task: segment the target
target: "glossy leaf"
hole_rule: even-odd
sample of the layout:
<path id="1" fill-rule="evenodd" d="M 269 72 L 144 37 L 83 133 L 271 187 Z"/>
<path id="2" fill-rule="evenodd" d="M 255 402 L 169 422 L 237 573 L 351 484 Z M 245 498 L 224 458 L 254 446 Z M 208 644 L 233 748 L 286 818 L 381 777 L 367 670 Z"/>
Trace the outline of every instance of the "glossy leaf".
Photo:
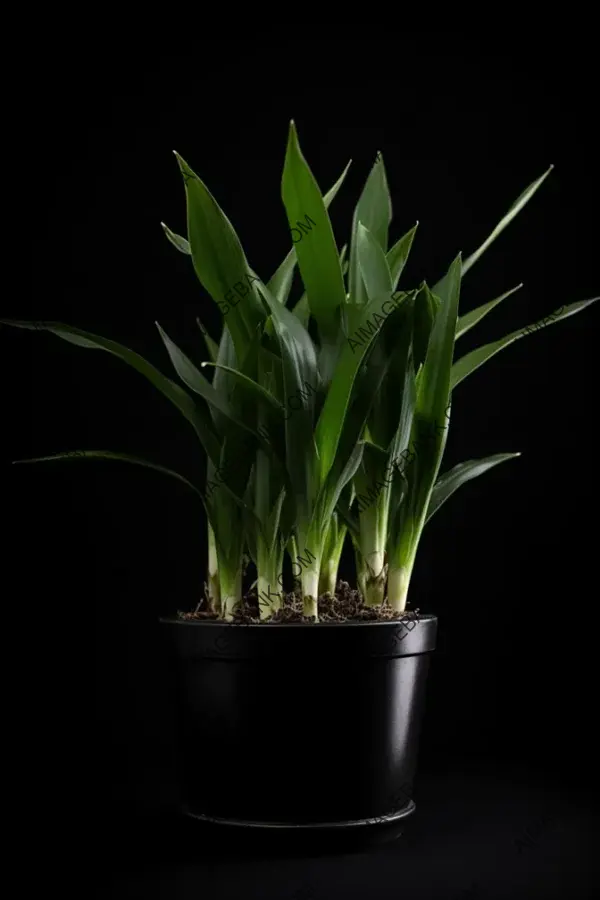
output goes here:
<path id="1" fill-rule="evenodd" d="M 0 320 L 0 323 L 31 330 L 46 330 L 75 345 L 90 349 L 102 349 L 118 357 L 147 378 L 158 390 L 172 402 L 193 426 L 208 455 L 217 463 L 219 454 L 218 444 L 211 426 L 210 419 L 185 391 L 161 373 L 140 355 L 116 342 L 70 326 L 55 322 L 32 322 L 8 320 Z"/>
<path id="2" fill-rule="evenodd" d="M 297 261 L 295 247 L 292 247 L 286 257 L 268 283 L 267 287 L 273 297 L 281 303 L 285 304 L 288 298 L 293 278 L 294 267 Z M 342 185 L 351 164 L 350 160 L 341 176 L 330 190 L 324 196 L 323 200 L 326 210 L 337 194 Z"/>
<path id="3" fill-rule="evenodd" d="M 216 362 L 218 357 L 219 346 L 208 333 L 204 327 L 199 317 L 196 317 L 196 322 L 203 336 L 206 347 L 212 362 Z"/>
<path id="4" fill-rule="evenodd" d="M 508 211 L 481 246 L 464 261 L 462 271 L 463 277 L 494 241 L 512 221 L 534 195 L 553 169 L 552 164 L 542 176 L 537 179 L 528 186 L 512 205 Z"/>
<path id="5" fill-rule="evenodd" d="M 161 222 L 161 225 L 169 241 L 182 253 L 191 256 L 191 251 L 189 241 L 185 238 L 172 231 L 166 224 Z"/>
<path id="6" fill-rule="evenodd" d="M 426 521 L 428 521 L 449 497 L 463 484 L 477 477 L 502 462 L 519 457 L 521 453 L 507 453 L 503 454 L 497 454 L 486 458 L 467 461 L 457 465 L 438 479 L 434 487 L 427 510 Z"/>
<path id="7" fill-rule="evenodd" d="M 345 301 L 345 290 L 338 252 L 330 220 L 317 183 L 300 149 L 294 123 L 290 125 L 282 183 L 282 195 L 290 228 L 302 236 L 295 245 L 299 268 L 307 295 L 311 314 L 317 322 L 320 333 L 330 340 L 335 340 L 337 333 L 337 322 L 336 311 Z"/>
<path id="8" fill-rule="evenodd" d="M 491 301 L 480 306 L 468 313 L 458 318 L 456 333 L 456 339 L 466 333 L 503 300 L 512 295 L 524 285 L 522 283 Z"/>
<path id="9" fill-rule="evenodd" d="M 389 226 L 392 216 L 392 205 L 382 156 L 379 153 L 367 179 L 354 212 L 353 217 L 349 264 L 349 291 L 352 304 L 363 305 L 368 299 L 362 279 L 359 258 L 359 245 L 358 240 L 359 224 L 363 225 L 372 235 L 384 254 L 387 250 Z"/>
<path id="10" fill-rule="evenodd" d="M 268 450 L 268 446 L 262 438 L 241 418 L 223 393 L 216 390 L 213 386 L 168 336 L 157 321 L 156 324 L 158 330 L 168 352 L 172 363 L 177 373 L 184 383 L 219 411 L 238 427 L 250 433 Z"/>
<path id="11" fill-rule="evenodd" d="M 129 454 L 99 450 L 95 451 L 87 450 L 79 450 L 40 457 L 13 461 L 14 464 L 42 462 L 55 460 L 94 459 L 107 459 L 131 463 L 140 466 L 146 467 L 170 476 L 176 479 L 190 488 L 204 500 L 202 493 L 197 487 L 182 475 L 166 467 Z"/>
<path id="12" fill-rule="evenodd" d="M 417 221 L 414 227 L 396 242 L 386 255 L 387 262 L 390 270 L 392 281 L 392 290 L 396 289 L 400 278 L 407 261 L 419 223 Z"/>
<path id="13" fill-rule="evenodd" d="M 187 200 L 187 229 L 193 264 L 198 278 L 226 317 L 227 326 L 231 332 L 238 355 L 241 359 L 263 315 L 263 311 L 257 295 L 253 277 L 238 237 L 231 223 L 206 186 L 180 155 L 175 153 L 184 180 Z"/>
<path id="14" fill-rule="evenodd" d="M 452 390 L 469 375 L 497 353 L 517 340 L 546 326 L 562 320 L 581 311 L 600 298 L 599 296 L 582 301 L 579 301 L 559 309 L 544 319 L 513 332 L 499 340 L 482 346 L 467 354 L 454 363 L 452 370 L 451 386 Z"/>

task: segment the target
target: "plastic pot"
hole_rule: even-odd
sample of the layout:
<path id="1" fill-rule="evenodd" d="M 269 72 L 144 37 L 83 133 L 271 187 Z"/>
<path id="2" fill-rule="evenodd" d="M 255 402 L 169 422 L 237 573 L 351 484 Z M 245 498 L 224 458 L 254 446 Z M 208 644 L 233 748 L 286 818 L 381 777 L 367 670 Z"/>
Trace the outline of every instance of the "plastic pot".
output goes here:
<path id="1" fill-rule="evenodd" d="M 212 826 L 273 835 L 328 837 L 344 846 L 365 844 L 399 835 L 415 809 L 413 787 L 429 660 L 436 643 L 437 617 L 424 616 L 392 622 L 364 622 L 308 624 L 239 625 L 220 622 L 189 622 L 175 618 L 161 619 L 173 665 L 175 700 L 178 710 L 182 811 Z"/>

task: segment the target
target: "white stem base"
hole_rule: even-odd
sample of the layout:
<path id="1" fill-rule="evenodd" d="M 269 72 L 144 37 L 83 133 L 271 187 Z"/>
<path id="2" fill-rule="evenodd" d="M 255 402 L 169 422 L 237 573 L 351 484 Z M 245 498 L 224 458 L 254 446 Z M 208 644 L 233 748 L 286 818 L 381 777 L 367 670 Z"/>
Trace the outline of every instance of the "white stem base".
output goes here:
<path id="1" fill-rule="evenodd" d="M 281 590 L 279 590 L 274 576 L 269 576 L 262 574 L 258 576 L 257 587 L 257 591 L 260 619 L 266 619 L 281 608 L 282 600 Z"/>
<path id="2" fill-rule="evenodd" d="M 302 574 L 303 613 L 303 615 L 308 617 L 313 616 L 318 622 L 319 568 L 305 569 Z"/>
<path id="3" fill-rule="evenodd" d="M 388 599 L 391 606 L 394 611 L 401 612 L 405 610 L 410 579 L 412 570 L 412 566 L 404 566 L 399 568 L 390 568 L 388 575 Z"/>

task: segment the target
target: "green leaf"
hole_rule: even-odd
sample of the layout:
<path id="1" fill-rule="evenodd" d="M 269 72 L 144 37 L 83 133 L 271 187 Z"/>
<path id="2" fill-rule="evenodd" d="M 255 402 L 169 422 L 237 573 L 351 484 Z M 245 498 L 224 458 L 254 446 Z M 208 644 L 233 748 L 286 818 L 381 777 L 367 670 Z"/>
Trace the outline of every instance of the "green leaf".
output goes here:
<path id="1" fill-rule="evenodd" d="M 413 421 L 411 451 L 415 454 L 408 473 L 409 489 L 407 501 L 401 509 L 401 530 L 393 548 L 394 565 L 411 569 L 425 521 L 426 512 L 445 448 L 449 418 L 447 413 L 450 390 L 450 379 L 461 279 L 461 257 L 459 253 L 439 286 L 441 305 L 436 315 L 429 341 L 425 361 L 417 377 L 416 401 Z"/>
<path id="2" fill-rule="evenodd" d="M 281 303 L 285 304 L 288 298 L 293 278 L 293 271 L 297 260 L 295 248 L 293 246 L 286 257 L 268 283 L 267 287 L 273 297 Z M 323 198 L 326 210 L 337 194 L 342 185 L 351 164 L 351 159 L 339 179 Z"/>
<path id="3" fill-rule="evenodd" d="M 35 458 L 19 460 L 14 460 L 13 464 L 42 462 L 54 460 L 79 459 L 108 459 L 126 462 L 152 469 L 168 475 L 180 481 L 193 490 L 204 501 L 201 491 L 192 483 L 182 475 L 166 467 L 129 454 L 106 451 L 77 450 Z"/>
<path id="4" fill-rule="evenodd" d="M 441 303 L 434 322 L 421 375 L 417 397 L 416 414 L 432 422 L 441 422 L 444 418 L 449 396 L 453 350 L 454 346 L 461 277 L 461 257 L 459 253 L 442 282 L 438 293 Z"/>
<path id="5" fill-rule="evenodd" d="M 206 186 L 180 155 L 175 153 L 184 180 L 187 200 L 187 229 L 194 269 L 200 281 L 224 314 L 239 358 L 243 358 L 249 342 L 253 337 L 257 326 L 264 315 L 256 290 L 256 284 L 237 235 L 231 223 Z"/>
<path id="6" fill-rule="evenodd" d="M 330 340 L 335 340 L 337 333 L 336 309 L 344 304 L 346 295 L 337 248 L 330 220 L 319 187 L 300 150 L 295 126 L 292 120 L 290 127 L 282 183 L 282 195 L 290 228 L 302 236 L 294 246 L 311 313 L 316 320 L 321 334 Z"/>
<path id="7" fill-rule="evenodd" d="M 466 461 L 457 465 L 439 478 L 434 487 L 427 511 L 426 523 L 442 505 L 461 485 L 477 477 L 502 462 L 519 457 L 521 453 L 503 453 L 480 459 Z"/>
<path id="8" fill-rule="evenodd" d="M 169 355 L 176 372 L 185 384 L 228 418 L 232 423 L 250 434 L 270 453 L 270 449 L 264 440 L 257 434 L 255 430 L 242 420 L 223 393 L 217 390 L 213 386 L 168 336 L 157 322 L 155 322 Z"/>
<path id="9" fill-rule="evenodd" d="M 205 344 L 211 360 L 212 362 L 216 362 L 219 350 L 219 346 L 212 338 L 203 326 L 199 317 L 196 317 L 196 322 L 204 338 Z"/>
<path id="10" fill-rule="evenodd" d="M 386 255 L 387 262 L 391 273 L 392 281 L 392 290 L 396 289 L 410 252 L 416 231 L 419 224 L 417 221 L 414 227 L 396 242 Z"/>
<path id="11" fill-rule="evenodd" d="M 468 313 L 460 317 L 457 322 L 456 339 L 463 335 L 475 325 L 497 305 L 503 300 L 521 288 L 523 285 L 522 283 L 491 301 L 480 306 Z"/>
<path id="12" fill-rule="evenodd" d="M 359 310 L 357 318 L 353 319 L 351 332 L 341 351 L 323 408 L 319 417 L 315 434 L 315 440 L 320 462 L 320 482 L 324 481 L 333 465 L 357 373 L 366 355 L 372 351 L 373 342 L 370 337 L 378 332 L 378 323 L 374 315 L 381 317 L 382 297 L 376 297 Z M 361 342 L 353 339 L 360 335 Z M 375 325 L 369 320 L 374 317 Z M 366 324 L 370 327 L 367 333 Z"/>
<path id="13" fill-rule="evenodd" d="M 316 356 L 312 339 L 294 314 L 275 300 L 261 284 L 259 291 L 272 317 L 280 350 L 283 367 L 283 377 L 286 408 L 294 412 L 286 417 L 285 423 L 287 471 L 291 480 L 301 528 L 309 522 L 316 491 L 314 476 L 315 466 L 313 436 L 313 424 L 315 408 L 315 394 L 320 384 Z M 289 403 L 294 398 L 301 404 L 297 409 Z"/>
<path id="14" fill-rule="evenodd" d="M 544 174 L 529 185 L 512 205 L 506 214 L 479 248 L 464 261 L 462 271 L 463 277 L 467 272 L 483 254 L 493 242 L 512 221 L 521 210 L 533 196 L 552 170 L 553 166 L 551 165 Z"/>
<path id="15" fill-rule="evenodd" d="M 167 225 L 161 222 L 161 225 L 169 241 L 181 252 L 187 255 L 191 255 L 190 245 L 188 240 L 170 230 Z"/>
<path id="16" fill-rule="evenodd" d="M 392 279 L 384 250 L 366 226 L 359 222 L 356 231 L 356 251 L 361 277 L 366 291 L 367 299 L 372 300 L 378 297 L 390 297 L 393 292 Z"/>
<path id="17" fill-rule="evenodd" d="M 276 412 L 282 415 L 285 411 L 284 406 L 267 390 L 259 384 L 236 369 L 216 363 L 202 362 L 201 367 L 211 366 L 229 372 L 235 380 L 239 382 L 241 386 L 251 393 L 259 402 L 265 402 Z"/>
<path id="18" fill-rule="evenodd" d="M 546 326 L 562 320 L 579 312 L 600 298 L 598 296 L 583 301 L 579 301 L 559 309 L 544 319 L 511 333 L 500 340 L 484 345 L 467 354 L 454 363 L 452 367 L 451 388 L 453 389 L 469 375 L 497 353 L 518 339 Z"/>
<path id="19" fill-rule="evenodd" d="M 360 305 L 364 304 L 367 298 L 365 287 L 362 282 L 358 240 L 359 224 L 363 225 L 372 235 L 384 254 L 387 250 L 389 225 L 392 217 L 392 205 L 382 155 L 378 154 L 375 162 L 370 172 L 354 211 L 350 249 L 349 270 L 349 291 L 352 303 Z"/>
<path id="20" fill-rule="evenodd" d="M 121 359 L 145 377 L 165 396 L 172 402 L 192 425 L 210 458 L 218 465 L 219 447 L 209 417 L 196 405 L 191 397 L 179 386 L 163 375 L 141 356 L 116 342 L 64 324 L 55 322 L 34 322 L 7 320 L 0 320 L 0 323 L 31 330 L 46 330 L 71 343 L 84 348 L 105 350 Z"/>
<path id="21" fill-rule="evenodd" d="M 423 283 L 415 299 L 413 327 L 414 364 L 417 371 L 421 364 L 425 362 L 430 337 L 435 319 L 440 306 L 440 300 L 430 290 L 426 283 Z"/>

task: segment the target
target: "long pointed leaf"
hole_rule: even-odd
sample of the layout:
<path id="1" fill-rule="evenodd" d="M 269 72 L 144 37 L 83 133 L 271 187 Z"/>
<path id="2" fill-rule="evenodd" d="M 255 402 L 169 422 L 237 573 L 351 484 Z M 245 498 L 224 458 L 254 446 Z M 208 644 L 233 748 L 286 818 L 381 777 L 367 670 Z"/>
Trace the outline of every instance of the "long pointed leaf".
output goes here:
<path id="1" fill-rule="evenodd" d="M 463 276 L 475 263 L 483 254 L 493 242 L 512 221 L 521 210 L 533 196 L 552 170 L 553 166 L 551 165 L 544 174 L 529 185 L 512 205 L 506 214 L 479 248 L 464 261 L 462 272 Z"/>
<path id="2" fill-rule="evenodd" d="M 461 485 L 477 477 L 502 462 L 519 457 L 521 453 L 512 453 L 498 454 L 485 458 L 467 461 L 459 464 L 440 477 L 434 486 L 427 511 L 426 523 L 442 505 Z"/>
<path id="3" fill-rule="evenodd" d="M 522 283 L 491 301 L 482 305 L 460 317 L 457 322 L 456 339 L 463 335 L 479 322 L 485 316 L 502 301 L 514 293 L 524 285 Z"/>
<path id="4" fill-rule="evenodd" d="M 564 319 L 579 312 L 600 298 L 598 296 L 583 301 L 579 301 L 561 308 L 554 313 L 542 320 L 513 332 L 499 340 L 482 346 L 467 354 L 454 363 L 452 369 L 451 388 L 453 389 L 469 375 L 497 353 L 518 339 L 526 336 L 534 331 Z"/>
<path id="5" fill-rule="evenodd" d="M 292 247 L 288 254 L 272 277 L 268 282 L 267 287 L 273 297 L 281 303 L 286 304 L 293 278 L 293 271 L 297 260 L 295 247 Z M 324 196 L 323 200 L 326 210 L 337 194 L 343 183 L 352 161 L 350 160 L 340 177 L 329 191 Z"/>
<path id="6" fill-rule="evenodd" d="M 238 357 L 243 358 L 248 344 L 264 314 L 255 288 L 256 282 L 253 277 L 238 237 L 231 223 L 206 186 L 180 155 L 175 153 L 184 180 L 187 200 L 187 229 L 194 268 L 200 281 L 226 317 L 227 326 L 231 331 Z"/>
<path id="7" fill-rule="evenodd" d="M 284 406 L 267 390 L 259 384 L 236 369 L 216 363 L 202 362 L 201 367 L 211 366 L 228 372 L 245 388 L 255 395 L 258 400 L 268 403 L 276 412 L 283 414 L 285 410 Z"/>
<path id="8" fill-rule="evenodd" d="M 180 481 L 193 490 L 204 501 L 202 493 L 196 486 L 183 476 L 176 472 L 159 464 L 125 453 L 117 453 L 110 451 L 89 451 L 78 450 L 63 453 L 40 457 L 13 461 L 13 464 L 32 463 L 56 460 L 91 459 L 107 459 L 126 462 L 152 469 L 168 475 Z"/>
<path id="9" fill-rule="evenodd" d="M 389 225 L 392 217 L 392 205 L 382 156 L 379 153 L 365 183 L 353 215 L 349 265 L 349 291 L 352 302 L 359 305 L 366 303 L 367 296 L 362 280 L 359 258 L 358 237 L 359 223 L 369 230 L 385 254 L 387 250 Z"/>
<path id="10" fill-rule="evenodd" d="M 262 446 L 268 447 L 263 438 L 258 435 L 255 430 L 243 421 L 229 402 L 224 394 L 216 390 L 213 386 L 168 336 L 159 324 L 155 322 L 170 357 L 172 363 L 179 376 L 185 384 L 218 410 L 237 426 L 253 435 Z"/>
<path id="11" fill-rule="evenodd" d="M 316 320 L 321 334 L 334 341 L 338 332 L 336 310 L 344 304 L 346 295 L 337 248 L 330 220 L 318 185 L 301 151 L 293 120 L 290 125 L 282 182 L 282 195 L 290 228 L 300 232 L 299 225 L 310 220 L 310 226 L 295 246 L 300 271 L 307 295 L 311 314 Z"/>
<path id="12" fill-rule="evenodd" d="M 391 249 L 387 252 L 386 256 L 392 279 L 392 290 L 396 289 L 401 275 L 407 261 L 419 223 L 418 220 L 413 228 L 397 241 Z"/>
<path id="13" fill-rule="evenodd" d="M 348 338 L 348 343 L 343 346 L 316 428 L 315 441 L 320 459 L 320 482 L 324 481 L 333 465 L 356 376 L 366 355 L 371 352 L 373 341 L 369 338 L 378 331 L 378 321 L 374 329 L 370 319 L 376 315 L 381 318 L 382 307 L 388 299 L 385 294 L 382 298 L 375 298 L 357 311 L 358 315 L 353 324 L 352 332 Z M 361 334 L 361 341 L 353 340 L 352 335 Z M 366 334 L 370 340 L 363 339 Z M 368 333 L 366 327 L 367 323 L 369 327 Z"/>
<path id="14" fill-rule="evenodd" d="M 161 222 L 161 225 L 169 241 L 181 252 L 186 255 L 191 255 L 191 248 L 188 240 L 172 231 L 165 223 Z"/>
<path id="15" fill-rule="evenodd" d="M 219 346 L 208 333 L 203 326 L 199 317 L 196 317 L 196 322 L 203 336 L 206 347 L 212 362 L 216 362 L 219 350 Z"/>
<path id="16" fill-rule="evenodd" d="M 46 330 L 75 345 L 90 349 L 102 349 L 118 357 L 147 378 L 157 389 L 173 403 L 193 426 L 209 457 L 218 465 L 219 446 L 211 426 L 210 419 L 185 391 L 161 373 L 137 353 L 116 342 L 65 324 L 54 322 L 34 322 L 7 320 L 0 320 L 0 323 L 30 330 Z"/>

